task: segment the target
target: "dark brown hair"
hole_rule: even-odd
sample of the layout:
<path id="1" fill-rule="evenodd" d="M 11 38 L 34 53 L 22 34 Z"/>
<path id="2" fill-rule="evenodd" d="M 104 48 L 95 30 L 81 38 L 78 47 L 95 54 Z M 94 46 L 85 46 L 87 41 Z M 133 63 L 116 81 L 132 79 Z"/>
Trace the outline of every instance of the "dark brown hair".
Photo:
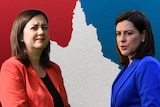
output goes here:
<path id="1" fill-rule="evenodd" d="M 48 19 L 45 13 L 40 10 L 36 10 L 34 9 L 32 10 L 25 10 L 20 13 L 16 18 L 13 24 L 10 36 L 10 41 L 11 45 L 12 55 L 17 57 L 21 62 L 27 66 L 31 65 L 30 64 L 26 50 L 26 46 L 25 45 L 22 41 L 23 35 L 23 31 L 26 24 L 34 17 L 38 15 L 43 15 L 45 18 L 48 24 Z M 49 59 L 50 45 L 50 41 L 44 50 L 43 50 L 40 60 L 40 65 L 42 65 L 44 67 L 49 67 Z"/>
<path id="2" fill-rule="evenodd" d="M 154 56 L 155 56 L 155 52 L 154 39 L 151 26 L 149 21 L 145 15 L 145 14 L 140 11 L 136 10 L 131 10 L 133 11 L 129 11 L 125 12 L 118 16 L 115 22 L 115 26 L 116 25 L 120 22 L 126 20 L 127 20 L 133 23 L 134 27 L 141 33 L 143 33 L 143 31 L 147 31 L 146 32 L 145 42 L 141 43 L 140 47 L 137 49 L 137 53 L 136 54 L 133 58 L 137 58 L 140 59 L 147 55 Z M 129 60 L 127 56 L 123 56 L 117 46 L 116 48 L 117 52 L 120 58 L 120 64 L 128 66 L 127 65 L 129 64 Z"/>

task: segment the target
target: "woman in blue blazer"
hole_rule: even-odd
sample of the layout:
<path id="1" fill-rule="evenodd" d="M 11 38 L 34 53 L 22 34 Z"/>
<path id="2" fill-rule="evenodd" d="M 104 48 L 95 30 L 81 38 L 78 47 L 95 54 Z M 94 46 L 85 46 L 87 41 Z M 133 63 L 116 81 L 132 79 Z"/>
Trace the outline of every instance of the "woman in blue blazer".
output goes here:
<path id="1" fill-rule="evenodd" d="M 115 23 L 116 27 L 116 34 L 117 52 L 120 58 L 120 63 L 122 66 L 122 68 L 120 72 L 114 81 L 112 86 L 111 103 L 111 107 L 160 107 L 160 65 L 159 61 L 155 59 L 155 53 L 154 40 L 151 26 L 149 21 L 145 15 L 140 11 L 135 10 L 133 11 L 128 11 L 123 13 L 119 16 L 117 18 Z"/>

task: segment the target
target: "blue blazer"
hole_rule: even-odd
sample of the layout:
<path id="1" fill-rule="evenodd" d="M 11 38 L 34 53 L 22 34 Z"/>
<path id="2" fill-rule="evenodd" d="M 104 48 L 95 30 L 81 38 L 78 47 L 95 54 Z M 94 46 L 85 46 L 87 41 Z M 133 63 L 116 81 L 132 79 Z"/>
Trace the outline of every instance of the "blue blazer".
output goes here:
<path id="1" fill-rule="evenodd" d="M 135 58 L 129 67 L 123 67 L 113 83 L 112 87 L 111 102 L 111 107 L 160 107 L 160 64 L 155 58 L 150 56 L 147 56 L 140 60 L 136 59 Z"/>

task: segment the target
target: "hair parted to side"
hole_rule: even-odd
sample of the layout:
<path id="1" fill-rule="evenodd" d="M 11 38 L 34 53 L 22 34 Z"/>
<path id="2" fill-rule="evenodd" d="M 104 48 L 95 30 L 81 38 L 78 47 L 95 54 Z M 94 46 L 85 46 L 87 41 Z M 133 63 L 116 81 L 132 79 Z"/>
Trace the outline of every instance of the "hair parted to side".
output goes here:
<path id="1" fill-rule="evenodd" d="M 12 52 L 12 56 L 16 56 L 21 62 L 27 66 L 31 65 L 30 64 L 26 50 L 26 48 L 24 42 L 22 41 L 23 35 L 23 31 L 26 24 L 34 17 L 38 15 L 43 15 L 45 18 L 48 24 L 48 19 L 45 13 L 40 10 L 32 9 L 29 10 L 25 10 L 20 13 L 19 14 L 14 21 L 13 25 L 12 26 L 10 37 L 10 43 Z M 49 67 L 49 59 L 50 45 L 50 41 L 44 50 L 43 50 L 40 60 L 40 65 L 42 65 L 44 67 Z"/>
<path id="2" fill-rule="evenodd" d="M 144 42 L 142 43 L 141 44 L 139 48 L 138 47 L 136 55 L 132 58 L 136 58 L 140 59 L 147 55 L 154 56 L 155 56 L 155 52 L 154 39 L 152 30 L 150 22 L 145 15 L 145 14 L 138 10 L 130 10 L 132 11 L 128 11 L 123 13 L 116 18 L 115 25 L 116 25 L 120 22 L 125 21 L 123 20 L 127 20 L 133 23 L 134 27 L 141 33 L 144 33 L 142 32 L 146 31 L 146 37 Z M 120 64 L 127 66 L 129 64 L 129 60 L 127 56 L 123 56 L 117 46 L 116 49 L 120 59 Z"/>

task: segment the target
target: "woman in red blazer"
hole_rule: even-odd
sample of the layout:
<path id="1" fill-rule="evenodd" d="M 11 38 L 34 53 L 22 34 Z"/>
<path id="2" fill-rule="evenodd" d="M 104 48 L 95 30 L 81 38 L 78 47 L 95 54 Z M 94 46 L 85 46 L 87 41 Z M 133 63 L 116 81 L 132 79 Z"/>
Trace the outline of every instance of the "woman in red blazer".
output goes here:
<path id="1" fill-rule="evenodd" d="M 19 14 L 13 24 L 11 33 L 10 37 L 12 53 L 12 57 L 8 59 L 3 63 L 1 67 L 0 78 L 0 100 L 2 104 L 2 107 L 70 107 L 67 97 L 66 91 L 64 85 L 63 80 L 59 66 L 49 60 L 50 44 L 49 34 L 48 29 L 48 19 L 46 15 L 42 11 L 38 10 L 25 10 Z"/>

